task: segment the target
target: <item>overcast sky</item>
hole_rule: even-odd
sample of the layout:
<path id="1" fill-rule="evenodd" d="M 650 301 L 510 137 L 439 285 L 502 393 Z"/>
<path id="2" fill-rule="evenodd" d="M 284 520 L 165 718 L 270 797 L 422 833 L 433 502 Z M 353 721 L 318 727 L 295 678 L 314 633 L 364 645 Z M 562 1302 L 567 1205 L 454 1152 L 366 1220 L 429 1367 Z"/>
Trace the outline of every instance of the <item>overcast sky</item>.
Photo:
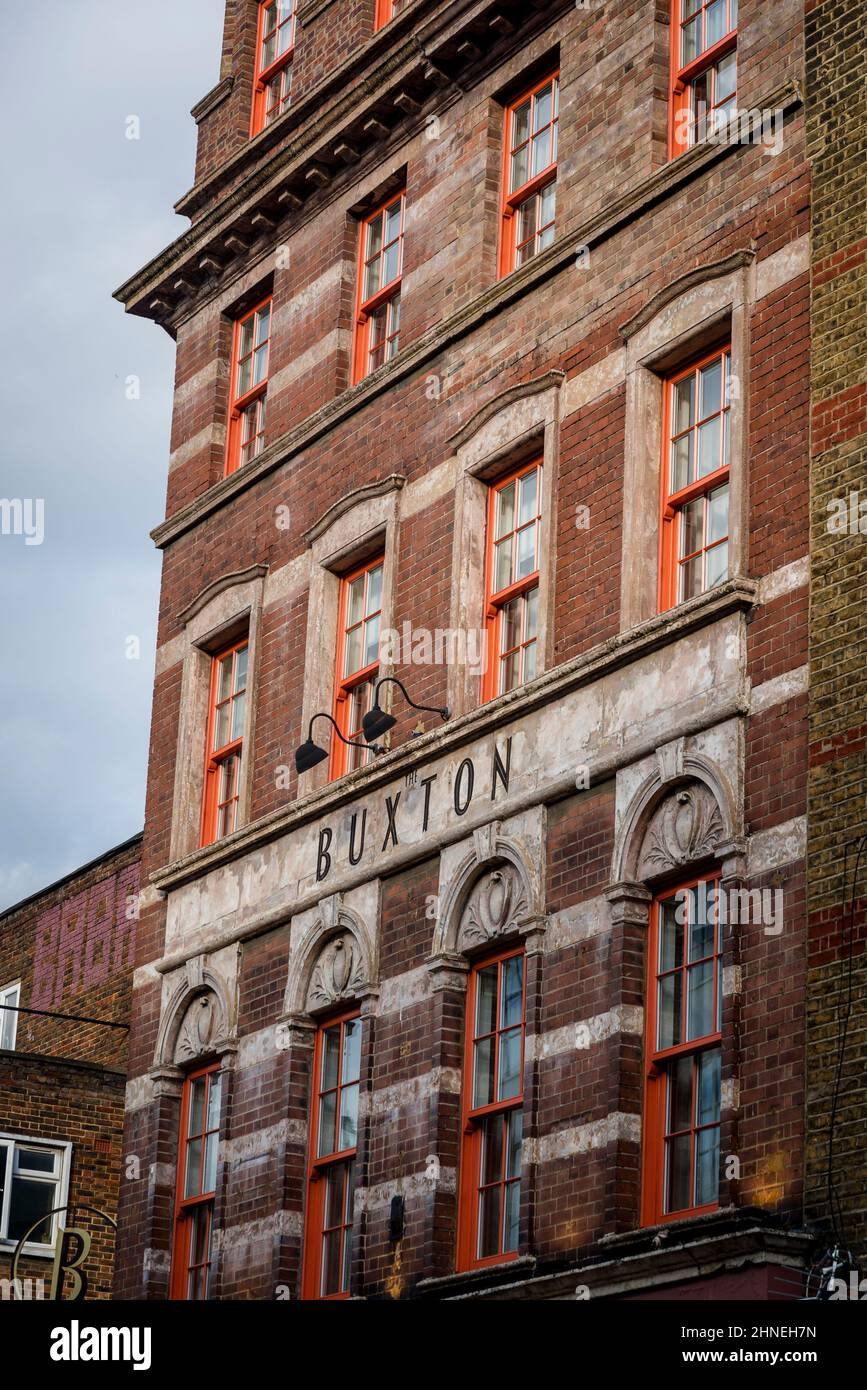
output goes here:
<path id="1" fill-rule="evenodd" d="M 110 295 L 117 286 L 189 225 L 171 207 L 193 181 L 196 130 L 188 110 L 217 82 L 224 0 L 58 0 L 36 5 L 0 0 L 0 36 L 3 52 L 0 242 L 5 327 L 0 393 L 0 499 L 44 499 L 44 539 L 30 546 L 14 530 L 14 512 L 0 514 L 0 909 L 30 894 L 142 829 L 160 556 L 147 533 L 163 516 L 175 346 L 160 327 L 126 315 Z M 128 377 L 140 377 L 141 400 L 126 399 Z M 140 118 L 140 140 L 126 139 L 128 116 Z M 130 637 L 140 639 L 141 658 L 129 660 Z M 37 539 L 39 510 L 28 514 Z"/>

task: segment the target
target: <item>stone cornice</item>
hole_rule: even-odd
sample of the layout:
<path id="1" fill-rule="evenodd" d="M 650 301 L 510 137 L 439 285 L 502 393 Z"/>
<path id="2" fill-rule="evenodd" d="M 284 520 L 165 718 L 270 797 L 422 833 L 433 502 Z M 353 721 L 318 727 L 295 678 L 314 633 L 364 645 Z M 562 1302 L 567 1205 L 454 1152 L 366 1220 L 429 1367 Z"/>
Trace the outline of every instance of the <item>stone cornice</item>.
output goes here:
<path id="1" fill-rule="evenodd" d="M 347 389 L 267 447 L 255 460 L 224 478 L 152 530 L 151 535 L 158 548 L 164 548 L 197 524 L 342 423 L 349 416 L 469 334 L 487 320 L 572 265 L 578 248 L 598 246 L 741 147 L 736 145 L 701 144 L 660 168 L 632 189 L 602 208 L 595 216 L 515 272 L 495 282 L 455 314 L 434 326 L 398 353 L 396 357 L 356 385 Z M 801 103 L 800 89 L 794 83 L 768 96 L 766 104 L 792 113 Z"/>
<path id="2" fill-rule="evenodd" d="M 657 616 L 538 677 L 528 685 L 481 706 L 446 725 L 416 737 L 364 767 L 235 832 L 232 836 L 202 849 L 153 873 L 150 881 L 165 894 L 265 844 L 336 811 L 359 797 L 398 779 L 427 756 L 447 754 L 492 733 L 543 706 L 554 703 L 572 691 L 587 686 L 694 631 L 735 613 L 751 611 L 757 602 L 757 584 L 750 579 L 733 579 L 669 612 Z M 425 847 L 410 847 L 421 856 Z"/>
<path id="3" fill-rule="evenodd" d="M 192 108 L 190 113 L 197 125 L 215 110 L 229 95 L 233 89 L 235 80 L 233 75 L 229 75 L 220 81 Z"/>
<path id="4" fill-rule="evenodd" d="M 515 8 L 515 0 L 505 0 L 515 26 L 505 39 L 491 41 L 490 16 L 503 5 L 495 0 L 452 0 L 447 5 L 418 0 L 415 6 L 376 34 L 362 48 L 175 205 L 179 215 L 191 216 L 208 202 L 212 204 L 193 225 L 114 293 L 128 311 L 152 318 L 173 334 L 191 303 L 198 306 L 242 271 L 255 241 L 268 238 L 287 213 L 297 213 L 309 198 L 314 215 L 337 188 L 369 164 L 374 168 L 393 147 L 423 126 L 423 107 L 435 101 L 439 110 L 455 100 L 459 92 L 449 79 L 467 69 L 479 78 L 568 8 L 571 0 L 536 0 L 530 8 Z M 358 151 L 348 167 L 340 150 Z M 238 185 L 221 195 L 225 182 L 240 177 Z M 470 39 L 484 36 L 481 51 Z"/>

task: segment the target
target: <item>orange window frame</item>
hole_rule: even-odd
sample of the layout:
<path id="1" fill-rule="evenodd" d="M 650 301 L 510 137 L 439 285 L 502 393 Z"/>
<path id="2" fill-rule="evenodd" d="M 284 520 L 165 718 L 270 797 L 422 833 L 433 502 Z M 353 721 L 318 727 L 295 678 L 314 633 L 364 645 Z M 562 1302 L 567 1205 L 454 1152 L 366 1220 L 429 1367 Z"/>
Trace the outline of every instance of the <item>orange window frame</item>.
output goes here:
<path id="1" fill-rule="evenodd" d="M 410 0 L 376 0 L 375 21 L 375 32 L 384 27 L 404 9 Z"/>
<path id="2" fill-rule="evenodd" d="M 679 603 L 679 573 L 682 565 L 679 551 L 680 529 L 685 508 L 692 502 L 730 484 L 731 464 L 731 399 L 730 390 L 731 368 L 731 344 L 726 342 L 665 379 L 663 390 L 663 442 L 661 468 L 661 504 L 659 578 L 659 611 L 666 611 Z M 680 488 L 672 488 L 672 446 L 677 439 L 691 432 L 693 436 L 691 458 L 696 474 L 698 469 L 700 428 L 719 417 L 721 466 Z M 720 408 L 704 417 L 700 413 L 700 384 L 702 371 L 717 360 L 721 361 L 721 381 Z M 676 387 L 691 376 L 695 378 L 693 423 L 685 430 L 674 430 L 673 405 Z M 694 554 L 703 556 L 723 543 L 731 547 L 731 497 L 729 492 L 726 535 L 707 545 L 706 510 L 702 549 Z M 731 550 L 727 549 L 727 564 Z"/>
<path id="3" fill-rule="evenodd" d="M 249 686 L 249 666 L 244 667 L 244 685 L 235 691 L 235 684 L 239 653 L 246 653 L 249 660 L 249 638 L 246 636 L 212 656 L 211 663 L 203 803 L 200 841 L 202 846 L 210 844 L 237 829 L 237 811 L 240 795 L 240 780 L 243 763 L 243 732 L 237 737 L 231 737 L 236 701 L 243 696 L 241 723 L 243 727 L 246 711 L 246 697 Z M 231 671 L 230 694 L 224 699 L 218 699 L 221 663 L 229 657 L 233 658 Z M 228 740 L 218 748 L 213 747 L 219 711 L 228 706 Z M 223 766 L 235 758 L 231 797 L 222 799 L 220 795 Z M 220 810 L 229 803 L 233 804 L 231 828 L 219 834 Z"/>
<path id="4" fill-rule="evenodd" d="M 169 1296 L 171 1300 L 198 1300 L 199 1295 L 190 1293 L 190 1278 L 193 1271 L 197 1290 L 205 1279 L 204 1298 L 208 1298 L 213 1249 L 213 1219 L 216 1190 L 217 1158 L 214 1154 L 215 1186 L 204 1190 L 205 1162 L 209 1154 L 208 1137 L 212 1137 L 215 1145 L 219 1144 L 220 1122 L 219 1106 L 222 1100 L 222 1075 L 220 1062 L 189 1072 L 184 1081 L 179 1125 L 175 1207 L 173 1227 L 172 1261 Z M 200 1146 L 198 1192 L 185 1196 L 187 1156 L 192 1144 L 197 1141 Z M 202 1128 L 188 1135 L 191 1102 L 195 1084 L 205 1077 L 205 1091 L 202 1112 Z M 205 1260 L 190 1258 L 197 1253 L 190 1247 L 200 1222 L 204 1222 L 204 1238 L 201 1249 L 206 1256 Z M 209 1115 L 212 1095 L 215 1085 L 218 1089 L 216 1125 L 209 1125 Z"/>
<path id="5" fill-rule="evenodd" d="M 715 914 L 713 949 L 709 955 L 689 959 L 690 914 L 686 913 L 680 965 L 659 969 L 662 905 L 682 894 L 686 895 L 704 886 L 705 906 L 711 893 L 716 904 L 721 882 L 719 873 L 710 873 L 659 892 L 652 901 L 647 964 L 644 1112 L 643 1130 L 641 1224 L 654 1225 L 718 1210 L 718 1200 L 666 1211 L 666 1150 L 672 1140 L 690 1134 L 690 1195 L 696 1195 L 696 1136 L 701 1130 L 720 1129 L 719 1108 L 715 1122 L 697 1123 L 698 1058 L 722 1049 L 722 929 L 718 910 Z M 688 1038 L 690 994 L 687 983 L 688 971 L 712 960 L 712 1031 L 694 1038 Z M 664 975 L 673 976 L 681 972 L 679 1041 L 669 1046 L 658 1046 L 658 982 Z M 677 1130 L 669 1128 L 667 1114 L 672 1068 L 681 1059 L 693 1060 L 690 1123 Z"/>
<path id="6" fill-rule="evenodd" d="M 505 1251 L 506 1188 L 517 1188 L 519 1206 L 521 1185 L 520 1134 L 517 1173 L 509 1172 L 507 1153 L 510 1135 L 510 1116 L 523 1117 L 523 1076 L 526 1034 L 526 953 L 521 945 L 511 949 L 486 954 L 472 964 L 468 985 L 465 1027 L 464 1076 L 462 1091 L 462 1137 L 459 1178 L 456 1268 L 461 1271 L 488 1267 L 518 1258 L 519 1247 Z M 500 1078 L 501 1034 L 515 1031 L 520 1027 L 520 1054 L 517 1095 L 498 1101 L 496 1097 Z M 498 1251 L 484 1256 L 478 1254 L 480 1227 L 479 1216 L 482 1190 L 500 1187 Z M 506 963 L 517 958 L 521 960 L 521 1015 L 519 1025 L 502 1026 L 503 973 Z M 478 1033 L 476 1027 L 479 980 L 482 972 L 497 966 L 497 983 L 495 1027 L 493 1032 Z M 491 1085 L 495 1099 L 488 1104 L 474 1105 L 476 1042 L 494 1038 Z M 482 1169 L 487 1120 L 504 1116 L 502 1139 L 500 1179 L 484 1183 Z"/>
<path id="7" fill-rule="evenodd" d="M 341 1102 L 344 1091 L 354 1086 L 360 1096 L 360 1070 L 357 1078 L 345 1082 L 343 1069 L 347 1024 L 359 1021 L 359 1059 L 363 1040 L 363 1026 L 360 1022 L 360 1009 L 354 1008 L 323 1020 L 317 1031 L 314 1049 L 311 1095 L 307 1192 L 302 1267 L 302 1300 L 340 1301 L 350 1298 L 349 1288 L 327 1294 L 322 1292 L 323 1264 L 323 1248 L 327 1235 L 340 1232 L 339 1276 L 337 1281 L 341 1286 L 349 1281 L 348 1262 L 351 1258 L 351 1239 L 346 1233 L 351 1231 L 355 1182 L 350 1170 L 357 1160 L 358 1104 L 355 1108 L 356 1143 L 343 1149 L 338 1148 L 322 1155 L 318 1154 L 321 1117 L 321 1100 L 326 1093 L 335 1095 L 334 1110 L 335 1142 L 339 1143 Z M 340 1168 L 344 1169 L 339 1223 L 326 1228 L 329 1170 Z M 326 1033 L 339 1027 L 338 1068 L 335 1085 L 323 1087 L 323 1061 Z"/>
<path id="8" fill-rule="evenodd" d="M 547 75 L 505 108 L 501 184 L 500 246 L 498 271 L 500 279 L 512 272 L 518 265 L 518 233 L 520 208 L 532 198 L 536 198 L 552 183 L 556 186 L 557 176 L 559 113 L 559 70 Z M 531 105 L 529 130 L 527 141 L 522 143 L 528 149 L 528 174 L 530 166 L 533 137 L 532 127 L 536 96 L 553 83 L 552 118 L 543 129 L 550 130 L 550 151 L 552 158 L 546 166 L 513 190 L 510 190 L 512 155 L 520 146 L 513 147 L 513 135 L 515 114 L 521 106 L 529 100 Z M 553 219 L 549 225 L 556 230 L 556 208 Z"/>
<path id="9" fill-rule="evenodd" d="M 393 357 L 399 349 L 400 323 L 400 304 L 403 274 L 406 189 L 392 195 L 361 221 L 359 227 L 355 326 L 352 356 L 352 383 L 356 384 Z M 386 283 L 382 281 L 387 249 L 397 245 L 397 271 Z M 399 202 L 399 234 L 386 242 L 387 213 Z M 379 285 L 370 295 L 365 294 L 367 268 L 375 259 L 379 262 Z M 382 238 L 379 251 L 370 255 L 368 245 L 369 229 L 379 220 L 382 224 Z M 384 312 L 385 333 L 374 344 L 373 331 Z M 371 358 L 374 348 L 383 347 L 383 360 L 371 366 Z M 392 353 L 391 344 L 395 342 L 397 346 Z M 393 323 L 397 311 L 397 324 Z"/>
<path id="10" fill-rule="evenodd" d="M 286 94 L 286 85 L 291 85 L 291 74 L 294 55 L 297 14 L 297 0 L 292 0 L 290 16 L 273 31 L 266 30 L 267 15 L 275 0 L 261 0 L 257 21 L 255 67 L 250 133 L 251 138 L 275 120 L 290 103 L 291 97 Z M 288 47 L 264 67 L 262 64 L 264 42 L 270 31 L 278 35 L 287 22 L 291 26 Z M 271 85 L 278 77 L 281 81 L 281 92 L 275 116 L 270 118 L 269 93 Z M 279 41 L 274 47 L 279 50 Z"/>
<path id="11" fill-rule="evenodd" d="M 691 138 L 683 139 L 683 131 L 689 133 L 689 126 L 683 114 L 690 109 L 692 85 L 707 71 L 713 84 L 716 64 L 737 49 L 738 0 L 672 0 L 670 38 L 669 158 L 674 158 L 695 143 Z M 684 22 L 701 26 L 699 33 L 704 34 L 708 10 L 721 3 L 725 8 L 727 31 L 709 47 L 684 63 L 681 60 L 681 35 Z M 737 77 L 734 92 L 722 105 L 737 101 Z M 692 14 L 686 15 L 687 4 L 694 6 Z M 713 103 L 709 110 L 719 109 Z"/>
<path id="12" fill-rule="evenodd" d="M 265 406 L 270 368 L 270 352 L 273 315 L 273 300 L 270 294 L 234 322 L 233 331 L 229 390 L 230 394 L 225 473 L 230 475 L 242 465 L 242 453 L 248 441 L 245 437 L 245 427 L 249 412 L 255 408 L 255 432 L 252 437 L 257 445 L 244 462 L 249 462 L 261 452 L 264 446 Z M 251 351 L 240 356 L 245 323 L 253 322 L 253 345 Z M 256 345 L 257 318 L 268 308 L 267 337 Z M 250 361 L 251 385 L 239 391 L 242 364 Z M 265 348 L 265 371 L 258 381 L 251 381 L 257 370 L 257 358 Z"/>
<path id="13" fill-rule="evenodd" d="M 504 476 L 489 488 L 486 552 L 486 585 L 485 618 L 487 638 L 487 666 L 482 685 L 482 697 L 484 701 L 496 698 L 500 691 L 501 636 L 504 610 L 511 600 L 521 597 L 540 586 L 539 555 L 541 544 L 543 461 L 539 457 Z M 511 484 L 516 484 L 516 498 L 520 481 L 537 469 L 537 508 L 534 518 L 536 531 L 535 550 L 537 563 L 533 572 L 512 582 L 501 590 L 495 590 L 495 545 L 509 536 L 513 536 L 512 567 L 516 566 L 516 539 L 518 531 L 525 528 L 518 526 L 518 507 L 516 503 L 513 530 L 500 538 L 496 537 L 497 508 L 499 495 Z M 524 682 L 525 648 L 535 642 L 538 649 L 538 616 L 535 636 L 524 642 L 523 615 L 521 639 L 519 644 L 521 668 L 519 684 Z M 538 662 L 534 674 L 538 672 Z"/>
<path id="14" fill-rule="evenodd" d="M 381 638 L 382 594 L 382 579 L 384 575 L 384 556 L 382 554 L 352 570 L 341 579 L 333 718 L 344 738 L 363 741 L 360 725 L 356 730 L 350 727 L 353 692 L 360 686 L 370 684 L 372 691 L 380 669 L 378 637 L 376 660 L 365 664 L 348 675 L 344 673 L 347 633 L 360 627 L 363 651 L 367 623 L 375 618 L 379 620 L 378 633 Z M 367 748 L 359 754 L 348 747 L 335 733 L 332 738 L 331 759 L 331 777 L 334 779 L 353 769 L 352 760 L 358 758 L 357 766 L 364 766 L 371 755 Z M 352 584 L 361 576 L 365 576 L 361 616 L 358 622 L 348 625 L 348 606 Z M 382 571 L 380 582 L 379 607 L 368 612 L 369 576 L 377 569 Z"/>

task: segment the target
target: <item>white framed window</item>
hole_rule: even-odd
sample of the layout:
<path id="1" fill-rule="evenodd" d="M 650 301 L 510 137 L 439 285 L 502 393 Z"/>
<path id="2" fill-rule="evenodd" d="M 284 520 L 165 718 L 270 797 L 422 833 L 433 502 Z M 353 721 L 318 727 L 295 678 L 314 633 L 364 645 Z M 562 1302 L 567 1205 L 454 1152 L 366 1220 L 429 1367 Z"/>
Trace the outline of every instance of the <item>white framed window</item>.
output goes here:
<path id="1" fill-rule="evenodd" d="M 29 1254 L 52 1254 L 59 1220 L 57 1210 L 66 1203 L 71 1143 L 49 1144 L 25 1137 L 0 1133 L 0 1244 L 15 1245 L 24 1235 L 30 1234 L 24 1249 Z"/>
<path id="2" fill-rule="evenodd" d="M 19 1008 L 21 984 L 19 980 L 14 983 L 0 988 L 0 1050 L 14 1050 L 16 1044 L 18 1013 L 15 1011 Z"/>

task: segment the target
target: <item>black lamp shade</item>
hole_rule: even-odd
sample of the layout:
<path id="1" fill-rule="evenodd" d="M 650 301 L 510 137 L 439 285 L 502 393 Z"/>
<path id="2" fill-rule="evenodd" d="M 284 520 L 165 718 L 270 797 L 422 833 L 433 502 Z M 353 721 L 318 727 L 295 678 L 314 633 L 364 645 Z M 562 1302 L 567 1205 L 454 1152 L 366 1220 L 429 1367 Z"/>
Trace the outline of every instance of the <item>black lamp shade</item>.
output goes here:
<path id="1" fill-rule="evenodd" d="M 362 718 L 362 729 L 365 740 L 371 744 L 392 728 L 397 722 L 395 717 L 383 711 L 379 704 L 375 703 L 371 709 Z"/>
<path id="2" fill-rule="evenodd" d="M 297 748 L 295 752 L 295 759 L 296 771 L 299 775 L 313 768 L 328 757 L 327 751 L 316 745 L 310 737 L 306 742 Z"/>

